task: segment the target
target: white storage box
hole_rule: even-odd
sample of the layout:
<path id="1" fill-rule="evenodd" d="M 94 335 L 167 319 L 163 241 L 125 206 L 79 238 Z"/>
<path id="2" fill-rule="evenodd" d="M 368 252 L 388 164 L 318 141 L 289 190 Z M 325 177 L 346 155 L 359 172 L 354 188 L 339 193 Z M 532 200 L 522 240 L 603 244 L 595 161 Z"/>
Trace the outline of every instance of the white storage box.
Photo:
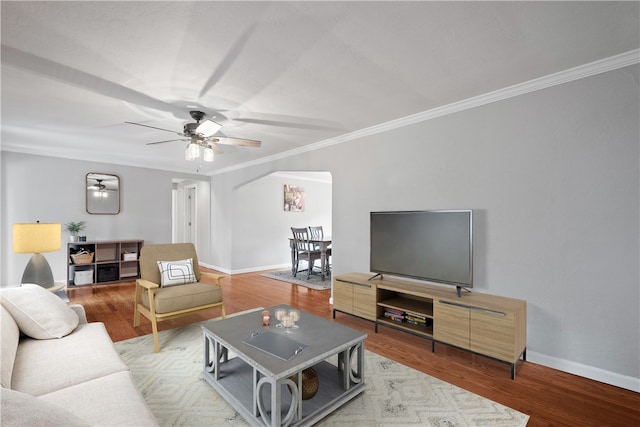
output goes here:
<path id="1" fill-rule="evenodd" d="M 125 261 L 133 261 L 137 260 L 137 253 L 135 252 L 131 252 L 133 253 L 124 253 L 122 254 L 124 262 Z"/>
<path id="2" fill-rule="evenodd" d="M 74 274 L 74 284 L 78 286 L 83 285 L 93 284 L 93 276 L 94 270 L 92 269 L 88 269 L 90 270 L 76 270 Z"/>

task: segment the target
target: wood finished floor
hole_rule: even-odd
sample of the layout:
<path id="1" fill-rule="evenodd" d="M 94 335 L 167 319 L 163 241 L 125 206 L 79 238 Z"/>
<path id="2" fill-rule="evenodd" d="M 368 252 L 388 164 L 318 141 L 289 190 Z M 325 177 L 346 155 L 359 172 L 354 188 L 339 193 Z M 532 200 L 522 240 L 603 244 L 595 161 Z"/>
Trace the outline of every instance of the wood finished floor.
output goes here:
<path id="1" fill-rule="evenodd" d="M 369 350 L 522 412 L 530 416 L 529 426 L 640 426 L 640 394 L 538 365 L 530 362 L 519 362 L 516 369 L 516 381 L 511 381 L 509 365 L 440 344 L 436 346 L 436 353 L 431 353 L 431 341 L 381 326 L 376 335 L 373 323 L 337 312 L 335 322 L 366 332 L 368 336 L 365 346 Z M 319 291 L 262 277 L 259 272 L 224 277 L 222 281 L 224 299 L 227 315 L 255 307 L 268 307 L 284 303 L 329 319 L 333 316 L 329 303 L 330 291 Z M 113 342 L 151 333 L 150 323 L 143 317 L 141 326 L 133 328 L 135 282 L 121 284 L 70 288 L 68 292 L 71 302 L 83 304 L 89 321 L 104 322 Z M 206 312 L 159 323 L 159 329 L 164 330 L 219 316 L 219 310 L 213 309 Z"/>

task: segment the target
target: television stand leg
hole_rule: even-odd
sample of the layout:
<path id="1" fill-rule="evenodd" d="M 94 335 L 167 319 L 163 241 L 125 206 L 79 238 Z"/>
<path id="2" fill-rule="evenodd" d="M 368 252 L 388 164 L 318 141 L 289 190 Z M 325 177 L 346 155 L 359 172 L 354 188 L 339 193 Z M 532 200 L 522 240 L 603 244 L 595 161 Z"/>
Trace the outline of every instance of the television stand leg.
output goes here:
<path id="1" fill-rule="evenodd" d="M 458 298 L 462 298 L 461 297 L 462 288 L 460 286 L 456 286 L 456 290 Z"/>

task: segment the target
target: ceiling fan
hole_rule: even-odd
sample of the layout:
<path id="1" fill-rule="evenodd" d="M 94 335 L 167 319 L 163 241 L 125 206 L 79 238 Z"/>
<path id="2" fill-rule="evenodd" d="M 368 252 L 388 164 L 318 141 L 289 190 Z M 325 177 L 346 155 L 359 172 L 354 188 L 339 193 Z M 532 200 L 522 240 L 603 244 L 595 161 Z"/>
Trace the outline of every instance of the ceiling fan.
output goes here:
<path id="1" fill-rule="evenodd" d="M 108 182 L 114 180 L 110 179 L 90 178 L 89 178 L 87 179 L 90 181 L 94 181 L 96 182 L 86 188 L 90 190 L 107 191 L 116 191 L 116 189 L 114 188 L 109 188 L 104 182 L 110 183 Z"/>
<path id="2" fill-rule="evenodd" d="M 114 188 L 110 188 L 102 182 L 106 180 L 97 178 L 93 179 L 95 183 L 87 187 L 87 191 L 92 191 L 94 197 L 103 198 L 108 198 L 108 192 L 113 192 L 118 191 Z M 106 181 L 109 182 L 108 178 Z"/>
<path id="3" fill-rule="evenodd" d="M 213 161 L 214 153 L 219 154 L 224 151 L 217 144 L 242 146 L 251 147 L 260 147 L 262 142 L 255 140 L 223 136 L 214 136 L 221 129 L 222 125 L 212 120 L 207 119 L 203 121 L 205 114 L 201 111 L 190 111 L 190 116 L 197 122 L 185 124 L 182 132 L 178 132 L 144 124 L 126 121 L 125 123 L 164 131 L 174 133 L 182 137 L 182 138 L 147 143 L 146 145 L 152 145 L 175 141 L 189 141 L 185 154 L 186 160 L 194 160 L 200 157 L 200 149 L 203 148 L 203 159 L 206 161 Z"/>

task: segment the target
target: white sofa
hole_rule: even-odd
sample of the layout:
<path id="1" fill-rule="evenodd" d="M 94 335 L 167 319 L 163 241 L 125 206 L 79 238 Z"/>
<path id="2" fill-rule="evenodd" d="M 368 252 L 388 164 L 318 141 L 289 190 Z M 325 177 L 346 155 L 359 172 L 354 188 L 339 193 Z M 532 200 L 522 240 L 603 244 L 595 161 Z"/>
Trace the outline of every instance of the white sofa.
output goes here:
<path id="1" fill-rule="evenodd" d="M 14 288 L 1 288 L 1 378 L 2 386 L 0 426 L 70 426 L 81 425 L 104 426 L 156 426 L 157 423 L 136 386 L 128 368 L 121 360 L 103 324 L 98 322 L 87 323 L 83 307 L 79 305 L 67 305 L 55 295 L 37 285 L 25 285 Z"/>

